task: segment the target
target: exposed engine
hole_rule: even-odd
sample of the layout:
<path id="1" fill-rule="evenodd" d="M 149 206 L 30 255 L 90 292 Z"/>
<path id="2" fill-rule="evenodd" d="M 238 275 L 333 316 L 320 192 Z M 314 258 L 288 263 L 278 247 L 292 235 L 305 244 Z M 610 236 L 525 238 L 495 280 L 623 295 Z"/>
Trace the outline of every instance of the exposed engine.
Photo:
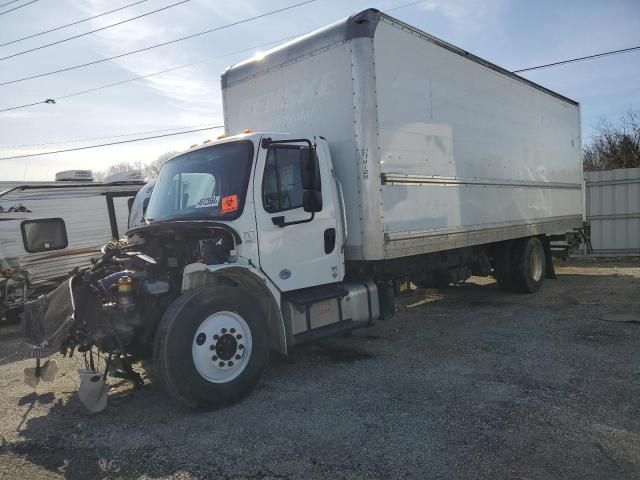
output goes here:
<path id="1" fill-rule="evenodd" d="M 156 328 L 165 310 L 181 292 L 183 270 L 186 265 L 197 262 L 209 265 L 235 261 L 237 234 L 229 228 L 204 226 L 185 222 L 185 225 L 157 224 L 136 229 L 127 241 L 112 242 L 105 247 L 103 257 L 95 261 L 92 267 L 77 273 L 52 293 L 28 304 L 25 309 L 25 339 L 44 350 L 36 357 L 45 356 L 56 350 L 70 356 L 75 351 L 86 352 L 95 347 L 101 352 L 140 359 L 150 357 Z"/>

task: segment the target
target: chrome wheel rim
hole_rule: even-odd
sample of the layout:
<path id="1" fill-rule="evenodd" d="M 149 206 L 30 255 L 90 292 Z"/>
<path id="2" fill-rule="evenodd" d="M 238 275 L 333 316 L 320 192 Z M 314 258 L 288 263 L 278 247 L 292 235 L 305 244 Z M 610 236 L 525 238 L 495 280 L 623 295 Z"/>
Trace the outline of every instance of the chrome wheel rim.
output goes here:
<path id="1" fill-rule="evenodd" d="M 232 381 L 244 371 L 250 359 L 252 350 L 252 339 L 251 332 L 247 323 L 238 313 L 227 311 L 220 311 L 206 318 L 200 325 L 194 335 L 192 345 L 192 359 L 198 373 L 209 382 L 216 383 L 224 383 Z"/>
<path id="2" fill-rule="evenodd" d="M 544 258 L 543 254 L 540 248 L 535 247 L 531 250 L 530 263 L 530 269 L 532 278 L 535 282 L 539 282 L 542 277 Z"/>

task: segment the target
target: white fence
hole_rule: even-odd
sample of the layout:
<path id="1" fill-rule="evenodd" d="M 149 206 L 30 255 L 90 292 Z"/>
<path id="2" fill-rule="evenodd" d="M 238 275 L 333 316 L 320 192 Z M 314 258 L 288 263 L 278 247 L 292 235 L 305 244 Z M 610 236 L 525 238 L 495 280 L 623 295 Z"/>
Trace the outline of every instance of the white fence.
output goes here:
<path id="1" fill-rule="evenodd" d="M 640 255 L 640 167 L 630 169 L 618 169 L 606 171 L 587 172 L 585 176 L 586 196 L 586 217 L 591 226 L 591 241 L 594 255 Z"/>

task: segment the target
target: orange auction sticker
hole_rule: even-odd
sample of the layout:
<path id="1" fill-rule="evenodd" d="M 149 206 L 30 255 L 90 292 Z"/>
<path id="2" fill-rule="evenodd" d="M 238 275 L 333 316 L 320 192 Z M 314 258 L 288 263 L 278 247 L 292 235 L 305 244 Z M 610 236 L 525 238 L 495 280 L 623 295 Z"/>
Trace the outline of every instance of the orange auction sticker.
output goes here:
<path id="1" fill-rule="evenodd" d="M 226 213 L 238 210 L 238 196 L 235 194 L 229 196 L 223 197 L 221 201 L 221 209 L 222 213 Z"/>

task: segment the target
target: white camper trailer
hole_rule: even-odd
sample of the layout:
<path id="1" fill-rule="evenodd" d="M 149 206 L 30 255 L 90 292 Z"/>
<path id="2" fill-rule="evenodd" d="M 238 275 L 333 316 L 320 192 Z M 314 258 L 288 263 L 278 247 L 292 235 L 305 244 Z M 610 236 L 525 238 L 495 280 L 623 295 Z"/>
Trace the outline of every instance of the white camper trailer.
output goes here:
<path id="1" fill-rule="evenodd" d="M 0 182 L 0 322 L 20 312 L 23 303 L 31 297 L 50 290 L 75 267 L 83 268 L 89 265 L 92 257 L 100 256 L 100 248 L 113 238 L 118 238 L 126 232 L 130 203 L 144 182 L 138 180 L 112 183 L 93 183 L 90 170 L 59 172 L 55 182 Z"/>

